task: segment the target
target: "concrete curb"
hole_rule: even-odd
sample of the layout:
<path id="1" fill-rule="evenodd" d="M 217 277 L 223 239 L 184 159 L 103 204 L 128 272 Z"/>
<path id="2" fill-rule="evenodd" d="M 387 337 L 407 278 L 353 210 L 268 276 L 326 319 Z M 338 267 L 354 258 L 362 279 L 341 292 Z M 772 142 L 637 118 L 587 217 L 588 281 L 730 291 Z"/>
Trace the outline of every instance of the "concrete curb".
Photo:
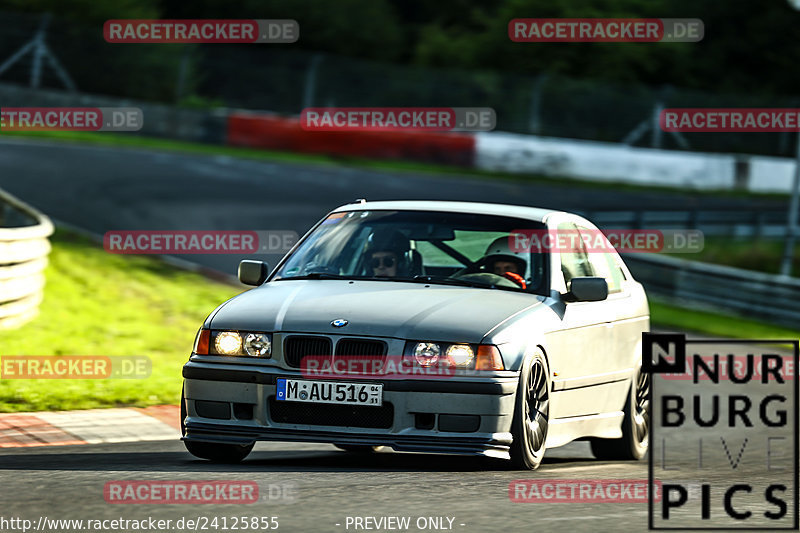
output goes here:
<path id="1" fill-rule="evenodd" d="M 167 440 L 180 439 L 180 407 L 173 405 L 162 405 L 144 408 L 120 408 L 46 412 L 18 413 L 0 413 L 0 448 L 93 444 Z"/>

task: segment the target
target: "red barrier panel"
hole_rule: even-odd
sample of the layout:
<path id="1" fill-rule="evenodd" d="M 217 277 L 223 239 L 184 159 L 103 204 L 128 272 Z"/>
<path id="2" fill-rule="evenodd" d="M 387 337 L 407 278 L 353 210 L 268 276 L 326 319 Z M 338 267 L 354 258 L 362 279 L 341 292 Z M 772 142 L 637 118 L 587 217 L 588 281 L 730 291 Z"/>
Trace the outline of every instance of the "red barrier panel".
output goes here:
<path id="1" fill-rule="evenodd" d="M 471 167 L 474 161 L 475 139 L 473 135 L 462 133 L 410 131 L 306 131 L 301 128 L 299 119 L 248 113 L 231 113 L 227 121 L 227 145 L 276 150 L 370 158 L 410 160 Z"/>

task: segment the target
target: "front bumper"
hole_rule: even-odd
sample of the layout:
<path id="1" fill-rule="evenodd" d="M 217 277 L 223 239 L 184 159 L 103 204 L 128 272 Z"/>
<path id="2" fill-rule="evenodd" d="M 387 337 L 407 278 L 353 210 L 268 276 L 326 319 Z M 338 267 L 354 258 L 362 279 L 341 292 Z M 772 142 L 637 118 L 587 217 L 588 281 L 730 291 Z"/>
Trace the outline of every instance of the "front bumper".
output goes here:
<path id="1" fill-rule="evenodd" d="M 358 379 L 357 382 L 375 382 L 383 384 L 383 402 L 390 412 L 389 419 L 379 427 L 362 427 L 340 423 L 328 425 L 317 415 L 312 423 L 289 422 L 272 412 L 277 378 L 302 378 L 299 372 L 277 368 L 208 363 L 189 361 L 183 370 L 186 412 L 184 440 L 247 444 L 256 441 L 292 441 L 389 446 L 399 451 L 475 454 L 507 458 L 511 439 L 510 429 L 518 378 L 515 372 L 506 372 L 499 376 L 481 378 L 409 380 Z M 306 413 L 316 405 L 278 402 L 287 407 L 291 404 Z M 371 407 L 362 407 L 359 420 L 369 416 Z M 222 408 L 212 413 L 208 413 L 208 405 Z M 324 408 L 320 405 L 316 409 L 321 412 Z"/>

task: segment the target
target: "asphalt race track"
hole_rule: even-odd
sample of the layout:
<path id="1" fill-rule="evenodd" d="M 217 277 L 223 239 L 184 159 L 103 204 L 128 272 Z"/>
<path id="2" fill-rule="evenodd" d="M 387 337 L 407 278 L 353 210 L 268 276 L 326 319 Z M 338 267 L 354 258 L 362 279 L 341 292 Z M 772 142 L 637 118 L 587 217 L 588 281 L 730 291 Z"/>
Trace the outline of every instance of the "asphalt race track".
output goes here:
<path id="1" fill-rule="evenodd" d="M 288 164 L 214 156 L 193 155 L 3 138 L 0 142 L 0 186 L 53 218 L 100 234 L 114 230 L 292 230 L 301 235 L 331 209 L 363 197 L 372 200 L 420 199 L 493 202 L 571 210 L 613 211 L 639 209 L 652 210 L 727 209 L 786 211 L 784 200 L 738 196 L 713 197 L 694 194 L 581 188 L 570 183 L 526 185 L 511 181 L 393 173 L 334 166 Z M 185 258 L 234 275 L 241 255 L 192 255 Z M 273 266 L 280 257 L 273 255 L 265 257 Z"/>
<path id="2" fill-rule="evenodd" d="M 0 453 L 0 477 L 3 481 L 3 514 L 38 520 L 40 513 L 53 518 L 145 518 L 149 516 L 167 519 L 204 516 L 279 516 L 280 531 L 307 531 L 344 532 L 346 516 L 443 516 L 455 517 L 453 531 L 467 533 L 498 531 L 530 531 L 531 526 L 558 528 L 568 525 L 571 531 L 615 531 L 623 520 L 632 532 L 646 528 L 647 503 L 542 504 L 509 502 L 508 483 L 515 479 L 570 478 L 576 479 L 607 478 L 647 480 L 647 463 L 605 463 L 593 461 L 586 445 L 579 443 L 549 452 L 541 469 L 535 473 L 506 470 L 504 462 L 468 457 L 437 455 L 384 453 L 368 456 L 352 455 L 328 445 L 278 443 L 260 443 L 244 463 L 234 466 L 214 466 L 189 456 L 180 442 L 58 447 L 9 451 Z M 104 482 L 128 479 L 169 480 L 237 480 L 256 481 L 262 490 L 270 484 L 292 483 L 296 486 L 296 500 L 239 505 L 109 505 L 103 498 Z"/>
<path id="3" fill-rule="evenodd" d="M 540 471 L 510 471 L 504 461 L 470 457 L 383 452 L 371 455 L 348 454 L 329 445 L 260 442 L 245 462 L 234 466 L 216 466 L 189 456 L 180 442 L 166 442 L 4 449 L 0 453 L 0 503 L 5 517 L 76 519 L 160 519 L 279 516 L 279 531 L 356 531 L 346 517 L 395 516 L 453 518 L 452 530 L 465 532 L 557 530 L 584 531 L 642 531 L 647 529 L 647 503 L 515 503 L 509 500 L 509 482 L 520 479 L 609 480 L 647 480 L 648 462 L 604 462 L 594 460 L 585 441 L 548 451 Z M 0 143 L 0 186 L 58 220 L 99 233 L 124 229 L 198 229 L 305 230 L 330 209 L 359 197 L 375 199 L 442 199 L 502 202 L 571 209 L 622 210 L 633 208 L 688 209 L 701 204 L 708 209 L 776 209 L 781 201 L 730 196 L 718 198 L 677 193 L 672 194 L 575 188 L 569 185 L 523 185 L 511 182 L 393 174 L 340 167 L 301 165 L 29 141 L 5 140 Z M 121 480 L 254 480 L 267 495 L 269 485 L 289 484 L 295 488 L 293 500 L 279 499 L 247 505 L 110 505 L 103 499 L 104 483 Z M 670 457 L 682 456 L 686 479 L 698 484 L 731 471 L 718 444 L 720 431 L 684 431 L 685 448 L 668 450 Z M 752 484 L 767 484 L 778 475 L 763 468 L 766 442 L 753 437 L 742 455 L 742 466 Z M 208 266 L 233 273 L 240 256 L 189 256 Z M 704 469 L 691 470 L 693 461 L 687 451 L 701 438 L 709 442 Z M 790 441 L 784 441 L 783 457 L 772 464 L 792 471 Z M 735 455 L 742 445 L 735 432 L 723 432 Z M 784 499 L 792 503 L 797 490 L 789 486 Z M 760 498 L 746 504 L 759 510 Z M 721 506 L 716 499 L 712 510 L 717 514 Z"/>
<path id="4" fill-rule="evenodd" d="M 508 486 L 517 479 L 571 483 L 611 479 L 643 486 L 648 477 L 648 461 L 596 461 L 584 441 L 549 450 L 539 471 L 512 471 L 505 461 L 475 457 L 405 453 L 352 454 L 324 444 L 260 443 L 241 465 L 216 465 L 191 457 L 177 441 L 8 449 L 0 453 L 3 515 L 38 521 L 40 516 L 62 519 L 162 519 L 276 516 L 284 531 L 354 531 L 345 527 L 348 517 L 408 516 L 414 521 L 422 517 L 450 517 L 456 532 L 529 531 L 533 528 L 564 528 L 584 532 L 618 531 L 622 523 L 627 531 L 646 531 L 648 507 L 646 501 L 604 502 L 567 500 L 558 502 L 511 502 Z M 781 495 L 790 517 L 794 517 L 797 476 L 792 457 L 792 423 L 791 392 L 787 397 L 788 427 L 761 429 L 754 409 L 749 412 L 756 429 L 717 427 L 709 429 L 659 429 L 653 460 L 655 479 L 685 484 L 691 502 L 679 512 L 691 529 L 700 524 L 698 496 L 702 483 L 711 483 L 711 521 L 701 525 L 731 525 L 723 520 L 722 491 L 739 482 L 753 486 L 752 494 L 738 493 L 733 500 L 737 511 L 751 510 L 762 528 L 768 525 L 759 514 L 778 508 L 764 503 L 761 489 L 775 483 L 787 487 Z M 250 504 L 207 504 L 185 505 L 147 504 L 108 504 L 104 496 L 104 484 L 123 480 L 174 481 L 247 481 L 259 485 L 260 501 Z M 741 386 L 727 382 L 714 386 L 721 397 L 736 393 L 748 395 L 754 404 L 767 393 L 780 392 L 776 387 L 752 383 Z M 658 395 L 671 392 L 698 393 L 690 381 L 672 382 L 668 388 L 660 377 Z M 708 384 L 699 390 L 704 403 L 712 396 Z M 777 411 L 774 404 L 766 409 L 768 419 L 775 420 Z M 697 460 L 699 439 L 703 439 L 702 465 Z M 730 345 L 717 345 L 720 351 L 740 350 Z M 722 421 L 731 411 L 722 406 Z"/>

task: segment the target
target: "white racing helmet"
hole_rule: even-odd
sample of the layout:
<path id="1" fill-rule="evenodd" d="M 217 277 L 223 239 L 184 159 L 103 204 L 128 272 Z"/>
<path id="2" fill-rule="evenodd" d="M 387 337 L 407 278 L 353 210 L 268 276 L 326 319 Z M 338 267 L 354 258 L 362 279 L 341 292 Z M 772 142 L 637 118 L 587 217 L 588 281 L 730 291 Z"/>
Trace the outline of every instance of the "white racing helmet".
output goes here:
<path id="1" fill-rule="evenodd" d="M 489 245 L 484 255 L 487 265 L 491 265 L 496 261 L 509 261 L 515 263 L 518 268 L 518 274 L 524 278 L 528 271 L 529 251 L 516 251 L 511 248 L 509 244 L 510 237 L 499 237 Z"/>

